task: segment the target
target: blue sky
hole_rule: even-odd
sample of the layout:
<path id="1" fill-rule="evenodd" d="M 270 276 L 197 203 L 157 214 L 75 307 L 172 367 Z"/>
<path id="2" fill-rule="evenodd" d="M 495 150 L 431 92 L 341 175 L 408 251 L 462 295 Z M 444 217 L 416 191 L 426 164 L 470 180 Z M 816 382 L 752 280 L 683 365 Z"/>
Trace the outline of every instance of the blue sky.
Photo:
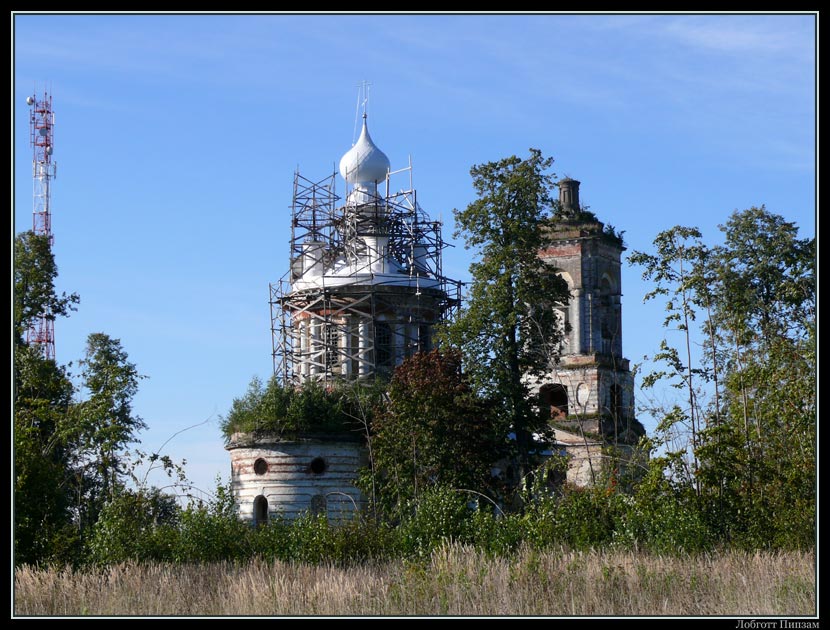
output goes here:
<path id="1" fill-rule="evenodd" d="M 265 379 L 271 374 L 268 285 L 286 272 L 292 178 L 296 168 L 312 180 L 328 176 L 354 139 L 357 84 L 371 81 L 370 124 L 373 138 L 399 169 L 411 156 L 419 202 L 453 234 L 452 210 L 473 201 L 469 166 L 538 148 L 555 159 L 554 172 L 581 180 L 581 200 L 604 221 L 624 230 L 628 250 L 648 248 L 656 233 L 677 224 L 698 226 L 710 243 L 719 240 L 718 226 L 734 210 L 762 204 L 799 225 L 805 237 L 816 231 L 816 18 L 812 15 L 671 15 L 336 15 L 15 15 L 13 22 L 14 231 L 30 229 L 32 205 L 27 95 L 49 89 L 54 97 L 56 178 L 51 206 L 60 289 L 81 294 L 80 311 L 56 323 L 57 357 L 62 363 L 81 358 L 87 333 L 103 331 L 120 340 L 146 379 L 134 405 L 150 428 L 142 434 L 143 448 L 156 449 L 179 429 L 210 419 L 207 424 L 177 436 L 165 450 L 175 458 L 186 458 L 188 474 L 199 488 L 212 489 L 215 475 L 229 476 L 229 463 L 217 422 L 255 374 Z M 641 302 L 647 289 L 638 270 L 623 266 L 623 352 L 635 363 L 654 351 L 660 339 L 661 305 Z M 445 252 L 445 274 L 468 280 L 469 253 L 460 246 Z"/>

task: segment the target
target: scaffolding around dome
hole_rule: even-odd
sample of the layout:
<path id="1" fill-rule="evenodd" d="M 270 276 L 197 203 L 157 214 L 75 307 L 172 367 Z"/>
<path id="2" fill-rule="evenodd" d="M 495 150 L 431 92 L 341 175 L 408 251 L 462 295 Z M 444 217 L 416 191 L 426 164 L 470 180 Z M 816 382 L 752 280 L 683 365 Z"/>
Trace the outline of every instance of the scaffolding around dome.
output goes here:
<path id="1" fill-rule="evenodd" d="M 386 173 L 385 180 L 368 185 L 357 183 L 350 190 L 348 178 L 343 198 L 335 194 L 336 173 L 315 182 L 295 172 L 292 202 L 289 271 L 277 282 L 270 285 L 273 372 L 284 385 L 299 385 L 310 380 L 326 385 L 342 380 L 367 379 L 387 375 L 407 356 L 432 347 L 434 326 L 451 315 L 460 304 L 461 284 L 442 275 L 442 250 L 447 246 L 442 237 L 440 221 L 434 221 L 420 208 L 412 182 L 412 166 Z M 392 181 L 408 178 L 408 187 L 393 194 Z"/>

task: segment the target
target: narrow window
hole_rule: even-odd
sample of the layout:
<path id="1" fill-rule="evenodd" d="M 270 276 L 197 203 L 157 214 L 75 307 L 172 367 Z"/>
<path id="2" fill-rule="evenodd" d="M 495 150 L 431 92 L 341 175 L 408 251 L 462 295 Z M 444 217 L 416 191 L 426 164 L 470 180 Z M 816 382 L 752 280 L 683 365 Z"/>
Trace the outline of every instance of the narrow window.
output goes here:
<path id="1" fill-rule="evenodd" d="M 267 524 L 268 520 L 268 504 L 267 499 L 262 495 L 260 495 L 255 498 L 253 503 L 254 521 L 254 525 L 258 527 Z"/>
<path id="2" fill-rule="evenodd" d="M 392 367 L 393 354 L 391 326 L 385 322 L 377 322 L 375 325 L 375 332 L 376 340 L 375 344 L 377 361 L 376 362 L 376 367 Z"/>
<path id="3" fill-rule="evenodd" d="M 327 369 L 329 373 L 340 373 L 339 350 L 339 344 L 340 336 L 338 328 L 330 321 L 326 323 L 325 334 L 325 353 Z"/>
<path id="4" fill-rule="evenodd" d="M 610 385 L 610 407 L 613 419 L 617 423 L 622 419 L 623 415 L 622 392 L 620 385 Z"/>
<path id="5" fill-rule="evenodd" d="M 420 325 L 418 329 L 419 338 L 418 341 L 418 350 L 422 352 L 428 352 L 432 349 L 431 326 L 427 325 Z"/>

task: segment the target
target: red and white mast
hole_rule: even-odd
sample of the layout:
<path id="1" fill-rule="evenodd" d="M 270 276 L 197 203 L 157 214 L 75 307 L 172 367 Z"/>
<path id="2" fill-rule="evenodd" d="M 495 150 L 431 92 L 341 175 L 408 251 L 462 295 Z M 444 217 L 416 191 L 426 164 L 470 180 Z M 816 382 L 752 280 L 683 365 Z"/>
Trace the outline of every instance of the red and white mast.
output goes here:
<path id="1" fill-rule="evenodd" d="M 30 140 L 33 150 L 33 232 L 37 235 L 47 236 L 51 248 L 53 241 L 51 221 L 51 183 L 56 174 L 56 165 L 53 161 L 54 135 L 55 118 L 52 107 L 52 96 L 45 92 L 40 100 L 35 96 L 26 97 L 27 103 L 30 107 Z M 38 346 L 46 359 L 55 359 L 54 318 L 51 313 L 43 312 L 35 319 L 27 332 L 27 342 L 32 346 Z"/>

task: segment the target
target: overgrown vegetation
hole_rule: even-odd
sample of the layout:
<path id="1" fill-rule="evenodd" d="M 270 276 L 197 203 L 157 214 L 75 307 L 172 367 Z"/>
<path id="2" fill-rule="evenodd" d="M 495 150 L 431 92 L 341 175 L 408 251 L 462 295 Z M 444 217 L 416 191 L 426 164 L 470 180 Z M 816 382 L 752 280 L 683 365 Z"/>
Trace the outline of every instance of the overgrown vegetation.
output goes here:
<path id="1" fill-rule="evenodd" d="M 89 334 L 77 384 L 73 383 L 67 368 L 44 356 L 40 349 L 27 343 L 25 333 L 41 315 L 51 318 L 68 315 L 78 301 L 77 295 L 57 295 L 54 284 L 58 272 L 47 237 L 25 232 L 15 238 L 14 298 L 14 544 L 15 563 L 78 562 L 87 554 L 92 532 L 102 516 L 134 480 L 135 467 L 144 460 L 174 476 L 180 471 L 168 457 L 127 452 L 144 423 L 133 411 L 132 401 L 142 377 L 119 341 L 103 333 Z M 143 487 L 144 497 L 160 508 L 168 499 Z"/>
<path id="2" fill-rule="evenodd" d="M 365 427 L 383 392 L 381 384 L 357 384 L 345 382 L 336 387 L 327 389 L 314 382 L 307 382 L 300 388 L 285 386 L 272 377 L 265 386 L 258 377 L 253 377 L 245 395 L 233 401 L 230 411 L 221 419 L 221 427 L 226 440 L 236 433 L 270 434 L 287 437 L 302 433 L 365 432 Z"/>
<path id="3" fill-rule="evenodd" d="M 669 408 L 655 406 L 650 412 L 662 420 L 647 445 L 659 455 L 651 460 L 653 482 L 668 487 L 703 521 L 717 541 L 746 548 L 805 548 L 814 544 L 816 532 L 816 309 L 815 239 L 798 239 L 798 227 L 761 207 L 734 212 L 721 229 L 725 238 L 721 245 L 708 246 L 697 228 L 677 226 L 656 236 L 654 253 L 633 252 L 631 262 L 644 267 L 644 277 L 655 286 L 646 299 L 665 298 L 665 337 L 655 358 L 659 368 L 644 377 L 644 387 L 649 388 L 666 381 L 683 393 Z"/>
<path id="4" fill-rule="evenodd" d="M 371 429 L 372 467 L 364 472 L 361 481 L 363 491 L 373 502 L 373 507 L 392 520 L 396 520 L 413 509 L 413 503 L 427 490 L 437 484 L 478 492 L 486 492 L 490 497 L 504 495 L 491 473 L 492 464 L 507 453 L 507 438 L 500 431 L 491 406 L 476 395 L 471 385 L 462 373 L 460 353 L 431 351 L 414 355 L 397 368 L 389 385 L 385 404 L 378 407 Z"/>

